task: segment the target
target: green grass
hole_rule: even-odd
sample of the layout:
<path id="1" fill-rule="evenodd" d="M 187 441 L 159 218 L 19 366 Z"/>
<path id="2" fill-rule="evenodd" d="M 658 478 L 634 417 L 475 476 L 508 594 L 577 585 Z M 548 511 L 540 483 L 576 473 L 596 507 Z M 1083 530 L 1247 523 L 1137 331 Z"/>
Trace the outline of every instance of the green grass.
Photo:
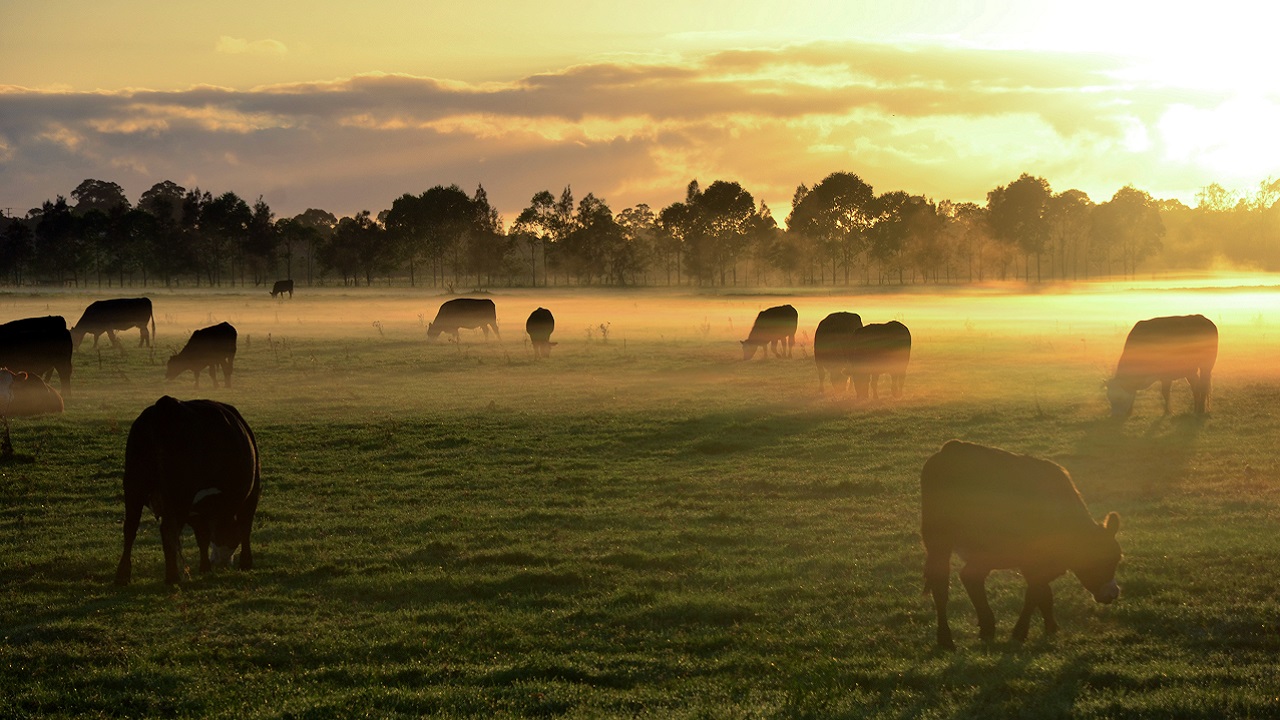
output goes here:
<path id="1" fill-rule="evenodd" d="M 806 346 L 791 360 L 740 361 L 738 345 L 756 311 L 778 298 L 677 296 L 659 293 L 496 293 L 503 341 L 427 345 L 418 315 L 431 319 L 440 296 L 376 290 L 302 294 L 283 304 L 255 293 L 155 293 L 161 348 L 80 353 L 64 416 L 11 421 L 18 458 L 0 466 L 0 717 L 626 717 L 703 718 L 1275 717 L 1280 711 L 1280 608 L 1275 591 L 1280 485 L 1276 320 L 1227 293 L 1188 295 L 1218 322 L 1224 337 L 1209 420 L 1192 418 L 1185 384 L 1175 390 L 1175 415 L 1161 418 L 1157 390 L 1140 394 L 1135 417 L 1121 426 L 1109 421 L 1099 385 L 1133 321 L 1176 304 L 1168 293 L 989 297 L 901 295 L 796 298 L 807 333 L 830 309 L 855 309 L 871 322 L 900 316 L 917 338 L 905 399 L 861 404 L 819 396 Z M 970 604 L 955 580 L 951 613 L 959 650 L 934 650 L 932 605 L 922 594 L 917 475 L 925 458 L 953 436 L 1048 457 L 1068 467 L 1095 517 L 1114 509 L 1122 514 L 1121 601 L 1103 608 L 1070 576 L 1054 583 L 1061 634 L 1046 640 L 1037 624 L 1025 646 L 1006 640 L 1021 604 L 1022 581 L 1012 572 L 994 574 L 988 586 L 999 625 L 996 643 L 978 642 Z M 215 572 L 166 587 L 156 522 L 144 516 L 129 588 L 111 585 L 120 549 L 124 441 L 134 416 L 164 392 L 232 401 L 255 429 L 263 458 L 264 492 L 254 532 L 255 570 Z M 231 389 L 161 381 L 163 358 L 196 327 L 226 319 L 241 329 L 237 372 Z M 49 294 L 0 296 L 3 318 L 54 312 L 76 319 L 88 296 Z M 559 345 L 549 361 L 535 361 L 519 329 L 537 304 L 557 312 Z M 608 322 L 609 340 L 585 330 Z"/>

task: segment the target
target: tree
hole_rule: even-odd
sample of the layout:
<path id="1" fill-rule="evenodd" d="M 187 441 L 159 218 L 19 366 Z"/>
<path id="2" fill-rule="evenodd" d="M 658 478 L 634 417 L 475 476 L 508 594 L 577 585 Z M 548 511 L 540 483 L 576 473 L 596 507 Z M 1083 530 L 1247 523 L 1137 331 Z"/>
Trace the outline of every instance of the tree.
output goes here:
<path id="1" fill-rule="evenodd" d="M 572 194 L 570 188 L 566 186 L 562 193 L 562 198 L 568 202 L 557 202 L 555 197 L 548 191 L 538 191 L 532 198 L 528 207 L 521 211 L 512 227 L 512 235 L 522 239 L 527 245 L 529 250 L 531 283 L 535 288 L 538 284 L 537 269 L 539 254 L 543 259 L 543 286 L 547 284 L 547 274 L 546 253 L 548 245 L 563 240 L 571 224 Z"/>
<path id="2" fill-rule="evenodd" d="M 85 179 L 71 193 L 71 198 L 77 202 L 74 209 L 77 214 L 83 215 L 95 210 L 108 214 L 118 208 L 129 209 L 130 204 L 126 197 L 122 188 L 117 183 L 92 179 Z"/>
<path id="3" fill-rule="evenodd" d="M 1072 189 L 1052 196 L 1047 202 L 1045 216 L 1049 231 L 1049 240 L 1058 276 L 1065 280 L 1070 275 L 1073 280 L 1080 277 L 1081 257 L 1088 259 L 1088 247 L 1094 204 L 1083 191 Z M 1086 279 L 1088 275 L 1087 261 L 1084 265 Z"/>
<path id="4" fill-rule="evenodd" d="M 796 193 L 797 200 L 787 220 L 788 231 L 812 239 L 820 252 L 831 260 L 833 285 L 838 267 L 843 267 L 844 282 L 848 284 L 854 259 L 867 248 L 867 234 L 878 215 L 876 200 L 872 187 L 855 174 L 844 172 L 830 174 L 811 190 L 799 186 Z"/>
<path id="5" fill-rule="evenodd" d="M 291 219 L 302 230 L 297 230 L 286 236 L 286 242 L 303 242 L 307 250 L 307 280 L 309 286 L 313 283 L 313 262 L 316 258 L 319 248 L 329 240 L 335 230 L 338 220 L 332 213 L 321 209 L 310 208 Z"/>
<path id="6" fill-rule="evenodd" d="M 1047 205 L 1052 193 L 1046 180 L 1025 173 L 1007 186 L 998 187 L 988 193 L 988 212 L 992 230 L 997 240 L 1020 250 L 1026 259 L 1026 279 L 1030 281 L 1030 268 L 1029 257 L 1034 254 L 1037 259 L 1037 281 L 1040 281 L 1040 260 L 1049 237 L 1049 226 L 1046 216 Z"/>
<path id="7" fill-rule="evenodd" d="M 1155 202 L 1148 193 L 1126 186 L 1116 192 L 1110 201 L 1098 206 L 1094 212 L 1093 233 L 1094 242 L 1106 251 L 1109 265 L 1113 250 L 1120 255 L 1123 274 L 1132 276 L 1136 271 L 1137 264 L 1154 252 L 1160 249 L 1164 231 L 1164 226 Z"/>

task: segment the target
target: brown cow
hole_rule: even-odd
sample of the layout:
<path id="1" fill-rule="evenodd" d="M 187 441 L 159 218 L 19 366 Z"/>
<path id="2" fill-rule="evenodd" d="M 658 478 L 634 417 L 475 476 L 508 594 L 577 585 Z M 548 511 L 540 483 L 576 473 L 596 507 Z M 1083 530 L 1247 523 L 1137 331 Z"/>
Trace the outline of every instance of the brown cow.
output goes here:
<path id="1" fill-rule="evenodd" d="M 555 323 L 552 313 L 547 309 L 540 307 L 532 312 L 526 321 L 526 331 L 529 336 L 535 352 L 535 357 L 549 357 L 551 348 L 558 344 L 550 341 L 550 335 L 554 331 Z"/>
<path id="2" fill-rule="evenodd" d="M 869 393 L 878 399 L 878 379 L 881 374 L 890 374 L 892 397 L 901 397 L 911 350 L 911 335 L 907 327 L 898 321 L 863 325 L 853 336 L 849 372 L 859 400 L 866 400 Z"/>
<path id="3" fill-rule="evenodd" d="M 230 387 L 237 342 L 237 332 L 231 324 L 224 322 L 217 325 L 204 328 L 195 331 L 184 348 L 168 360 L 166 371 L 166 380 L 172 380 L 185 371 L 192 371 L 195 377 L 195 385 L 198 389 L 200 373 L 208 367 L 215 389 L 218 385 L 216 367 L 222 367 L 226 386 Z"/>
<path id="4" fill-rule="evenodd" d="M 847 391 L 850 379 L 848 369 L 852 359 L 854 336 L 863 325 L 859 314 L 846 312 L 836 312 L 830 314 L 819 323 L 814 333 L 813 348 L 819 379 L 819 392 L 823 392 L 824 376 L 830 381 L 832 388 L 838 392 Z"/>
<path id="5" fill-rule="evenodd" d="M 1206 414 L 1212 371 L 1216 361 L 1218 346 L 1218 330 L 1213 322 L 1201 315 L 1154 318 L 1137 322 L 1128 335 L 1113 379 L 1107 381 L 1106 386 L 1113 417 L 1126 418 L 1131 414 L 1137 391 L 1148 387 L 1159 379 L 1164 403 L 1164 415 L 1170 415 L 1170 394 L 1173 381 L 1185 377 L 1192 388 L 1195 414 Z"/>
<path id="6" fill-rule="evenodd" d="M 491 327 L 496 336 L 500 339 L 496 318 L 496 306 L 491 299 L 456 298 L 442 303 L 434 320 L 428 324 L 427 333 L 428 340 L 435 340 L 443 332 L 450 333 L 455 343 L 460 341 L 460 329 L 482 328 L 486 341 Z"/>
<path id="7" fill-rule="evenodd" d="M 921 475 L 922 537 L 926 553 L 924 572 L 925 592 L 931 592 L 937 616 L 937 645 L 954 650 L 947 614 L 952 553 L 958 554 L 965 563 L 959 574 L 977 613 L 981 639 L 993 639 L 996 622 L 986 596 L 985 581 L 992 569 L 1019 569 L 1027 583 L 1024 605 L 1011 637 L 1020 642 L 1026 639 L 1032 614 L 1039 609 L 1048 635 L 1059 628 L 1053 616 L 1051 581 L 1070 570 L 1100 603 L 1111 604 L 1120 594 L 1114 575 L 1122 555 L 1116 538 L 1120 517 L 1113 511 L 1102 524 L 1094 522 L 1066 470 L 1053 462 L 952 439 L 925 463 Z"/>
<path id="8" fill-rule="evenodd" d="M 768 345 L 776 357 L 791 357 L 798 325 L 798 313 L 794 307 L 788 304 L 769 308 L 759 312 L 747 339 L 741 342 L 744 360 L 750 360 L 761 346 Z"/>

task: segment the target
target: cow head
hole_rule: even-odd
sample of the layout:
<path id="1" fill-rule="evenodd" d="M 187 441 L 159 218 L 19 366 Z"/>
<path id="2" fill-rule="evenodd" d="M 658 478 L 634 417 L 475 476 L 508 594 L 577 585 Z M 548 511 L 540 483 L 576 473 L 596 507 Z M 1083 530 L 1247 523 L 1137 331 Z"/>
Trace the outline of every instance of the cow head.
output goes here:
<path id="1" fill-rule="evenodd" d="M 1116 379 L 1111 379 L 1104 383 L 1111 408 L 1112 417 L 1122 419 L 1131 415 L 1136 395 L 1134 390 L 1124 386 Z"/>
<path id="2" fill-rule="evenodd" d="M 173 380 L 186 369 L 179 360 L 179 354 L 174 352 L 168 360 L 166 366 L 166 380 Z"/>
<path id="3" fill-rule="evenodd" d="M 441 333 L 441 329 L 437 328 L 433 322 L 428 324 L 427 331 L 427 338 L 430 340 L 435 340 Z"/>
<path id="4" fill-rule="evenodd" d="M 1103 604 L 1109 604 L 1119 597 L 1120 589 L 1115 579 L 1115 573 L 1121 558 L 1121 552 L 1116 536 L 1120 526 L 1120 516 L 1114 512 L 1110 512 L 1104 522 L 1098 525 L 1082 549 L 1079 567 L 1073 567 L 1072 571 L 1086 588 L 1092 593 L 1096 601 Z"/>
<path id="5" fill-rule="evenodd" d="M 746 361 L 752 359 L 760 346 L 759 344 L 746 340 L 743 341 L 740 341 L 742 345 L 743 355 L 743 360 Z"/>
<path id="6" fill-rule="evenodd" d="M 85 330 L 73 327 L 69 330 L 73 346 L 73 351 L 77 351 L 83 340 L 86 334 Z"/>

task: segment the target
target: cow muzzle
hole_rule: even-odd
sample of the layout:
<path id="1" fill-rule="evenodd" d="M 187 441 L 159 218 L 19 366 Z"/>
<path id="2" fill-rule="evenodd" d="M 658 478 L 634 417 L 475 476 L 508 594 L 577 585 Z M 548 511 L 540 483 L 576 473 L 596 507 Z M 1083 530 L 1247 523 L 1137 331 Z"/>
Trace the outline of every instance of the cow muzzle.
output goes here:
<path id="1" fill-rule="evenodd" d="M 1098 603 L 1105 604 L 1109 604 L 1115 601 L 1120 596 L 1120 588 L 1114 579 L 1093 593 L 1095 599 Z"/>
<path id="2" fill-rule="evenodd" d="M 210 561 L 213 566 L 223 568 L 230 566 L 236 546 L 222 546 L 215 542 L 210 544 Z"/>

